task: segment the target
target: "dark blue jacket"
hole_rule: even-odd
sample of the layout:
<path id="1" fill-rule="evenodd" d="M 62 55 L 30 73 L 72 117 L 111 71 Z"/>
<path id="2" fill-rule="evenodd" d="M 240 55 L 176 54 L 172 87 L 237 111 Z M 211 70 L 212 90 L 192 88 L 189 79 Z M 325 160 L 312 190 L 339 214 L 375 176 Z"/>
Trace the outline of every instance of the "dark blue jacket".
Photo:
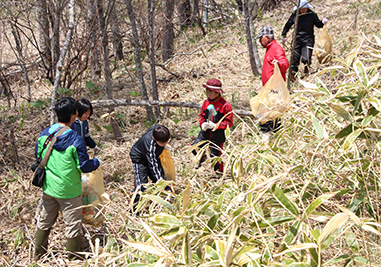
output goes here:
<path id="1" fill-rule="evenodd" d="M 89 131 L 89 124 L 87 120 L 81 121 L 78 119 L 76 119 L 75 122 L 72 123 L 71 128 L 75 131 L 82 137 L 84 138 L 85 142 L 86 145 L 91 148 L 94 148 L 96 145 L 95 141 L 91 138 Z"/>

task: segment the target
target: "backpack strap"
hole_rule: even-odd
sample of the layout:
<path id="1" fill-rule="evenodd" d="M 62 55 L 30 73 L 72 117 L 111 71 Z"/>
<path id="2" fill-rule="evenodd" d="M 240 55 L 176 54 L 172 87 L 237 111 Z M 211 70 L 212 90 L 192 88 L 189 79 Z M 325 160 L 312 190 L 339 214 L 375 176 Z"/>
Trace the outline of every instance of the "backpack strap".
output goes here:
<path id="1" fill-rule="evenodd" d="M 63 126 L 65 127 L 60 128 L 58 132 L 54 136 L 50 142 L 50 144 L 44 156 L 44 157 L 39 165 L 39 168 L 44 168 L 47 162 L 51 152 L 54 144 L 56 141 L 57 137 L 61 135 L 64 132 L 70 129 L 71 128 L 67 126 Z"/>

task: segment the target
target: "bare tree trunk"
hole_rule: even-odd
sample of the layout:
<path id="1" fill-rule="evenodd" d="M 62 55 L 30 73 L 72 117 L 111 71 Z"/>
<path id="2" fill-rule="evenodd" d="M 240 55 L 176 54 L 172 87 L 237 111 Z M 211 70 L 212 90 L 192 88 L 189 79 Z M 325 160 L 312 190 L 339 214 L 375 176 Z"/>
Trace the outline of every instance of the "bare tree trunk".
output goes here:
<path id="1" fill-rule="evenodd" d="M 44 67 L 47 71 L 47 77 L 53 77 L 51 71 L 52 73 L 52 56 L 50 34 L 48 16 L 48 11 L 47 4 L 46 0 L 36 0 L 36 5 L 35 7 L 38 32 L 38 41 L 39 51 Z"/>
<path id="2" fill-rule="evenodd" d="M 157 80 L 156 79 L 155 48 L 154 27 L 154 20 L 155 12 L 156 0 L 148 0 L 148 13 L 149 35 L 149 54 L 151 70 L 151 93 L 153 100 L 158 100 Z M 155 117 L 159 119 L 160 113 L 160 107 L 156 106 L 154 108 Z"/>
<path id="3" fill-rule="evenodd" d="M 121 32 L 120 31 L 119 22 L 117 14 L 117 9 L 115 4 L 111 11 L 110 17 L 111 31 L 111 38 L 113 46 L 113 51 L 115 59 L 116 62 L 124 59 L 123 51 L 122 36 Z"/>
<path id="4" fill-rule="evenodd" d="M 16 49 L 18 56 L 17 56 L 19 61 L 21 62 L 21 67 L 23 72 L 26 85 L 28 93 L 28 97 L 27 98 L 28 102 L 31 102 L 32 97 L 31 94 L 31 89 L 29 77 L 28 70 L 26 66 L 24 57 L 22 49 L 22 45 L 20 35 L 17 27 L 11 22 L 12 33 L 15 40 L 16 45 Z"/>
<path id="5" fill-rule="evenodd" d="M 166 0 L 165 13 L 164 31 L 163 35 L 162 54 L 162 58 L 165 63 L 173 54 L 174 44 L 174 35 L 173 20 L 174 4 L 174 0 Z"/>
<path id="6" fill-rule="evenodd" d="M 69 18 L 68 31 L 60 54 L 57 62 L 53 90 L 51 96 L 51 114 L 50 121 L 51 125 L 54 124 L 55 118 L 54 106 L 55 106 L 57 95 L 57 90 L 60 83 L 61 70 L 71 41 L 73 33 L 74 27 L 75 11 L 74 7 L 75 3 L 75 0 L 70 0 L 68 4 Z"/>
<path id="7" fill-rule="evenodd" d="M 96 81 L 100 79 L 101 77 L 101 68 L 99 60 L 97 44 L 98 40 L 97 39 L 97 34 L 98 26 L 97 28 L 96 9 L 95 0 L 89 0 L 88 3 L 88 8 L 87 17 L 88 21 L 87 23 L 89 35 L 90 44 L 91 70 L 92 75 L 92 79 Z"/>
<path id="8" fill-rule="evenodd" d="M 199 16 L 199 0 L 193 0 L 192 10 L 191 15 L 191 23 L 193 24 L 197 22 L 198 24 Z"/>
<path id="9" fill-rule="evenodd" d="M 252 29 L 252 18 L 250 4 L 250 0 L 244 0 L 243 3 L 243 9 L 245 24 L 245 29 L 247 41 L 248 50 L 249 54 L 249 59 L 252 71 L 254 75 L 260 75 L 261 73 L 261 63 L 259 59 L 259 55 L 257 47 L 253 36 Z"/>
<path id="10" fill-rule="evenodd" d="M 99 29 L 102 46 L 103 62 L 105 81 L 105 85 L 106 95 L 108 99 L 113 99 L 112 85 L 111 80 L 111 75 L 109 57 L 109 45 L 106 28 L 106 23 L 102 4 L 103 0 L 97 0 L 98 17 L 99 23 Z M 110 106 L 109 110 L 110 116 L 110 123 L 113 130 L 115 140 L 121 140 L 122 136 L 117 122 L 112 114 L 114 112 L 114 108 Z"/>
<path id="11" fill-rule="evenodd" d="M 52 45 L 51 44 L 52 52 L 51 50 L 52 58 L 52 66 L 53 64 L 52 73 L 52 77 L 55 77 L 54 80 L 55 83 L 56 75 L 56 66 L 58 62 L 60 55 L 60 49 L 59 45 L 60 35 L 60 23 L 62 8 L 62 0 L 57 0 L 56 2 L 56 6 L 54 16 L 53 28 Z"/>
<path id="12" fill-rule="evenodd" d="M 134 48 L 134 54 L 139 82 L 140 86 L 140 90 L 143 100 L 149 100 L 148 94 L 147 91 L 145 84 L 143 72 L 142 68 L 142 64 L 140 56 L 140 50 L 139 39 L 136 22 L 134 12 L 132 7 L 131 0 L 125 0 L 126 6 L 127 6 L 128 14 L 131 25 L 133 38 Z M 147 117 L 149 121 L 155 120 L 154 119 L 154 115 L 151 106 L 146 106 Z"/>

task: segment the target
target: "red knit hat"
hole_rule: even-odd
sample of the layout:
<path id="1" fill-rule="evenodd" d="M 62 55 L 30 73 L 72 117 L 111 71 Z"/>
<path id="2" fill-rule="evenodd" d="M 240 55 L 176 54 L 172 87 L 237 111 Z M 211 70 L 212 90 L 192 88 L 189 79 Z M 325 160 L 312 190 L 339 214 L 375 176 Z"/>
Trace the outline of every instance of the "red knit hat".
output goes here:
<path id="1" fill-rule="evenodd" d="M 203 84 L 203 88 L 204 87 L 218 93 L 224 93 L 224 91 L 222 89 L 222 84 L 220 80 L 216 79 L 209 79 L 206 84 Z"/>

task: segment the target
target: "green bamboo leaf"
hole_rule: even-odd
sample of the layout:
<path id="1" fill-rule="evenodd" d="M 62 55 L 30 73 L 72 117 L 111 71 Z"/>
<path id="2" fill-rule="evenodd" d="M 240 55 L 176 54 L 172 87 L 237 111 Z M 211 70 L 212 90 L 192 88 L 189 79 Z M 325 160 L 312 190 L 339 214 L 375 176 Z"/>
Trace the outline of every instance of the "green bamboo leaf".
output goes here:
<path id="1" fill-rule="evenodd" d="M 232 178 L 237 184 L 239 187 L 240 181 L 241 179 L 244 174 L 243 166 L 243 162 L 241 157 L 237 157 L 239 158 L 235 158 L 232 164 L 231 170 L 231 174 Z"/>
<path id="2" fill-rule="evenodd" d="M 352 144 L 356 139 L 362 132 L 362 129 L 358 129 L 356 130 L 349 135 L 347 137 L 344 142 L 344 147 L 343 145 L 344 150 L 347 150 Z"/>
<path id="3" fill-rule="evenodd" d="M 321 244 L 328 238 L 337 230 L 347 221 L 349 217 L 347 214 L 343 213 L 338 213 L 330 220 L 324 228 L 319 237 L 318 242 L 320 244 Z"/>
<path id="4" fill-rule="evenodd" d="M 329 193 L 322 195 L 316 199 L 312 202 L 311 203 L 307 208 L 303 217 L 303 219 L 306 219 L 323 201 L 327 200 L 332 197 L 336 195 L 338 193 L 336 192 L 332 192 L 334 193 Z"/>
<path id="5" fill-rule="evenodd" d="M 310 247 L 309 252 L 311 256 L 311 263 L 310 261 L 311 267 L 317 267 L 319 262 L 319 257 L 317 248 L 311 248 Z M 310 240 L 307 234 L 308 233 L 304 233 L 305 242 L 308 243 L 312 243 L 312 240 Z"/>
<path id="6" fill-rule="evenodd" d="M 363 90 L 359 92 L 354 106 L 353 115 L 355 115 L 359 107 L 362 100 L 366 93 L 366 90 Z"/>
<path id="7" fill-rule="evenodd" d="M 362 124 L 363 127 L 365 127 L 372 121 L 374 117 L 373 115 L 371 115 L 367 116 L 367 117 L 363 119 Z"/>
<path id="8" fill-rule="evenodd" d="M 338 133 L 336 134 L 335 138 L 339 139 L 347 136 L 353 132 L 354 131 L 358 129 L 359 128 L 353 125 L 354 124 L 350 124 L 344 128 Z"/>
<path id="9" fill-rule="evenodd" d="M 343 118 L 348 121 L 352 121 L 352 119 L 348 111 L 341 107 L 341 106 L 331 103 L 327 103 L 328 106 L 336 113 Z"/>
<path id="10" fill-rule="evenodd" d="M 280 158 L 278 158 L 274 156 L 262 153 L 260 153 L 259 156 L 264 158 L 270 162 L 271 164 L 275 165 L 280 166 L 282 165 L 279 159 Z"/>
<path id="11" fill-rule="evenodd" d="M 312 248 L 317 248 L 318 246 L 316 244 L 312 243 L 304 243 L 302 244 L 298 244 L 290 246 L 289 247 L 289 248 L 279 253 L 274 255 L 274 257 L 277 257 L 287 253 L 290 253 L 302 250 L 304 250 Z"/>
<path id="12" fill-rule="evenodd" d="M 366 259 L 360 256 L 355 256 L 354 259 L 355 261 L 362 264 L 367 265 L 369 264 L 369 261 Z"/>
<path id="13" fill-rule="evenodd" d="M 143 197 L 149 199 L 162 205 L 168 209 L 171 210 L 173 210 L 173 208 L 172 204 L 171 204 L 167 201 L 156 195 L 143 195 Z"/>
<path id="14" fill-rule="evenodd" d="M 284 243 L 286 243 L 288 245 L 292 244 L 297 236 L 298 236 L 298 232 L 301 225 L 301 221 L 300 220 L 296 220 L 292 225 L 290 229 L 286 235 L 284 239 Z"/>
<path id="15" fill-rule="evenodd" d="M 155 223 L 155 226 L 162 228 L 170 229 L 173 228 L 177 228 L 183 225 L 181 221 L 174 216 L 166 214 L 158 214 L 154 216 L 150 219 Z"/>
<path id="16" fill-rule="evenodd" d="M 322 126 L 316 118 L 316 117 L 312 116 L 314 117 L 312 118 L 316 133 L 319 139 L 325 138 L 329 137 L 328 136 L 325 130 L 324 126 Z"/>
<path id="17" fill-rule="evenodd" d="M 358 53 L 362 45 L 362 42 L 356 46 L 350 53 L 347 59 L 347 63 L 346 61 L 347 66 L 351 66 L 352 64 L 352 63 L 357 56 Z"/>
<path id="18" fill-rule="evenodd" d="M 381 112 L 381 101 L 379 99 L 375 98 L 368 98 L 368 100 L 374 108 Z"/>
<path id="19" fill-rule="evenodd" d="M 272 192 L 277 201 L 285 208 L 291 213 L 296 216 L 300 215 L 299 214 L 299 211 L 296 204 L 295 204 L 290 200 L 287 197 L 284 193 L 278 186 L 274 185 L 273 184 L 272 191 Z"/>
<path id="20" fill-rule="evenodd" d="M 353 67 L 359 79 L 364 86 L 365 87 L 367 87 L 369 82 L 369 80 L 365 67 L 361 61 L 357 58 L 353 64 Z"/>
<path id="21" fill-rule="evenodd" d="M 210 259 L 213 260 L 217 260 L 219 259 L 218 254 L 213 248 L 207 245 L 205 245 L 206 256 Z"/>
<path id="22" fill-rule="evenodd" d="M 191 246 L 189 238 L 189 232 L 187 232 L 185 236 L 184 234 L 182 246 L 182 254 L 183 262 L 190 266 L 192 266 L 192 255 Z"/>

